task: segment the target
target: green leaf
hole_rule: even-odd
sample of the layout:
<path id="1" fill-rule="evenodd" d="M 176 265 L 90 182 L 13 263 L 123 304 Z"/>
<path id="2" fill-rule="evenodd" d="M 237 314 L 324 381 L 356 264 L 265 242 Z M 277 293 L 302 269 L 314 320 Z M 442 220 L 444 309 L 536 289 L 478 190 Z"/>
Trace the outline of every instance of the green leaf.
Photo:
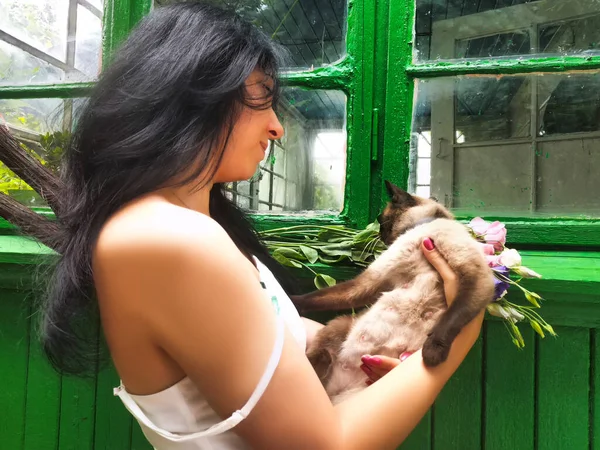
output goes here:
<path id="1" fill-rule="evenodd" d="M 360 232 L 354 236 L 353 241 L 354 243 L 367 242 L 371 241 L 376 235 L 377 233 L 371 230 L 366 229 Z"/>
<path id="2" fill-rule="evenodd" d="M 314 249 L 310 247 L 304 245 L 300 245 L 299 248 L 306 257 L 307 260 L 312 264 L 313 264 L 317 261 L 319 257 L 318 252 Z"/>
<path id="3" fill-rule="evenodd" d="M 345 227 L 341 225 L 333 225 L 326 228 L 320 231 L 318 235 L 319 240 L 324 241 L 330 241 L 328 240 L 346 236 Z"/>
<path id="4" fill-rule="evenodd" d="M 299 262 L 292 259 L 290 259 L 281 253 L 277 253 L 273 252 L 273 258 L 279 262 L 281 264 L 288 267 L 298 268 L 302 268 L 303 266 Z"/>
<path id="5" fill-rule="evenodd" d="M 292 248 L 284 247 L 279 247 L 273 252 L 274 256 L 276 254 L 282 255 L 288 258 L 291 258 L 301 260 L 305 259 L 304 255 L 297 251 Z"/>
<path id="6" fill-rule="evenodd" d="M 366 230 L 369 230 L 374 232 L 378 234 L 380 231 L 380 225 L 378 221 L 375 221 L 371 223 L 366 227 Z"/>
<path id="7" fill-rule="evenodd" d="M 333 286 L 336 284 L 336 280 L 330 276 L 323 274 L 317 274 L 314 279 L 314 283 L 317 288 L 319 289 L 323 289 L 328 287 Z"/>
<path id="8" fill-rule="evenodd" d="M 346 255 L 340 255 L 336 258 L 327 258 L 326 256 L 320 255 L 319 256 L 319 261 L 325 264 L 337 264 L 350 258 Z"/>
<path id="9" fill-rule="evenodd" d="M 350 257 L 353 255 L 351 249 L 353 245 L 352 241 L 347 240 L 342 242 L 335 244 L 320 247 L 320 251 L 325 254 L 331 256 L 337 256 L 344 255 Z"/>

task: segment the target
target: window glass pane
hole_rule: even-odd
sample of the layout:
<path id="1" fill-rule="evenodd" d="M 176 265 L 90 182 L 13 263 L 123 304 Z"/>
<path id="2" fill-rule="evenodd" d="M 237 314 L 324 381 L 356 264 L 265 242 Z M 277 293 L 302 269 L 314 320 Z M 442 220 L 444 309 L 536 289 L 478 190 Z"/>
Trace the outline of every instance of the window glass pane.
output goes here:
<path id="1" fill-rule="evenodd" d="M 90 78 L 94 78 L 98 75 L 101 64 L 101 38 L 102 26 L 101 19 L 85 8 L 80 5 L 78 6 L 75 57 L 75 68 L 83 73 Z"/>
<path id="2" fill-rule="evenodd" d="M 22 84 L 83 81 L 95 78 L 99 71 L 100 59 L 102 9 L 85 2 L 69 8 L 70 0 L 3 0 L 0 4 L 0 84 Z"/>
<path id="3" fill-rule="evenodd" d="M 20 141 L 25 148 L 42 161 L 51 170 L 58 172 L 60 159 L 65 145 L 69 138 L 73 123 L 73 119 L 85 101 L 84 99 L 16 99 L 14 100 L 0 100 L 0 126 L 8 127 L 10 133 Z M 44 201 L 28 186 L 9 170 L 4 164 L 0 162 L 0 192 L 7 194 L 21 202 L 30 206 L 45 206 Z"/>
<path id="4" fill-rule="evenodd" d="M 531 98 L 530 87 L 526 77 L 504 77 L 499 79 L 483 77 L 467 77 L 457 79 L 454 84 L 455 114 L 455 143 L 460 139 L 463 142 L 482 141 L 530 136 L 530 120 Z"/>
<path id="5" fill-rule="evenodd" d="M 103 1 L 101 0 L 84 0 L 84 3 L 87 3 L 86 2 L 99 10 L 102 10 L 103 8 Z"/>
<path id="6" fill-rule="evenodd" d="M 571 73 L 518 76 L 465 76 L 416 81 L 416 97 L 411 140 L 409 188 L 412 192 L 431 195 L 459 214 L 514 216 L 600 216 L 600 176 L 600 109 L 600 72 L 579 72 Z M 497 104 L 489 109 L 480 105 Z"/>
<path id="7" fill-rule="evenodd" d="M 250 20 L 258 26 L 267 34 L 283 45 L 289 52 L 291 60 L 290 68 L 312 68 L 332 64 L 342 59 L 346 53 L 346 34 L 347 0 L 246 0 L 242 2 L 238 0 L 213 0 L 212 3 L 223 5 L 233 8 L 244 17 Z M 178 0 L 154 0 L 155 7 L 176 2 Z"/>
<path id="8" fill-rule="evenodd" d="M 598 132 L 600 123 L 599 109 L 600 101 L 600 73 L 568 73 L 566 74 L 547 74 L 542 77 L 538 77 L 537 87 L 538 93 L 537 97 L 538 109 L 538 135 L 543 136 L 568 133 L 591 132 Z"/>
<path id="9" fill-rule="evenodd" d="M 274 213 L 283 212 L 329 211 L 340 212 L 343 206 L 346 160 L 346 96 L 342 92 L 326 90 L 306 90 L 298 88 L 285 88 L 278 114 L 285 131 L 284 137 L 278 142 L 272 143 L 271 147 L 254 178 L 248 182 L 233 183 L 230 187 L 233 198 L 241 206 L 247 209 Z"/>
<path id="10" fill-rule="evenodd" d="M 414 56 L 415 61 L 427 61 L 441 59 L 512 57 L 520 55 L 541 54 L 551 55 L 596 54 L 600 53 L 600 13 L 597 0 L 524 0 L 490 1 L 486 0 L 470 1 L 442 0 L 433 2 L 429 0 L 417 0 L 415 27 L 416 40 Z"/>
<path id="11" fill-rule="evenodd" d="M 59 82 L 65 78 L 65 72 L 49 63 L 35 57 L 23 50 L 0 40 L 0 84 L 9 84 L 13 85 L 20 84 L 51 83 Z"/>

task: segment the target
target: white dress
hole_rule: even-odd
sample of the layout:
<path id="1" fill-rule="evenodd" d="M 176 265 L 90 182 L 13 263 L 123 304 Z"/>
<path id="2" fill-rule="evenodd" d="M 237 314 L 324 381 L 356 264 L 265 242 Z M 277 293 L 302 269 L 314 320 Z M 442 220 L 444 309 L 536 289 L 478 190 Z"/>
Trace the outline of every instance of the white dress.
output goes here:
<path id="1" fill-rule="evenodd" d="M 284 342 L 284 326 L 288 328 L 302 349 L 306 349 L 306 333 L 304 325 L 295 307 L 273 275 L 258 259 L 254 258 L 260 274 L 261 284 L 266 292 L 265 301 L 272 301 L 278 313 L 277 335 L 273 350 L 262 377 L 244 407 L 234 413 L 224 421 L 215 413 L 190 379 L 186 377 L 174 385 L 158 393 L 143 396 L 129 394 L 122 384 L 114 390 L 114 394 L 120 398 L 125 406 L 138 422 L 144 434 L 155 450 L 236 450 L 249 448 L 231 429 L 247 416 L 258 401 L 266 388 L 278 364 Z"/>

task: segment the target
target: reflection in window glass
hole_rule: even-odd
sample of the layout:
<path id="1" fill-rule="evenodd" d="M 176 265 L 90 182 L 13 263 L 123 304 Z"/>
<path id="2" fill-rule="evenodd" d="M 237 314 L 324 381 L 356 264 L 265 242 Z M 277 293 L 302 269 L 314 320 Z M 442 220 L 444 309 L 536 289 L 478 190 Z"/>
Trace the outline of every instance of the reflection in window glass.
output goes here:
<path id="1" fill-rule="evenodd" d="M 63 62 L 66 60 L 67 27 L 69 0 L 3 0 L 0 4 L 0 30 L 30 46 Z"/>
<path id="2" fill-rule="evenodd" d="M 454 136 L 468 142 L 523 137 L 530 135 L 530 119 L 531 99 L 530 86 L 525 77 L 504 77 L 500 79 L 481 77 L 466 77 L 455 80 L 455 119 L 456 127 L 462 131 L 462 135 Z"/>
<path id="3" fill-rule="evenodd" d="M 279 117 L 285 131 L 284 137 L 279 141 L 271 143 L 270 149 L 253 179 L 247 182 L 234 183 L 229 187 L 232 198 L 243 208 L 262 212 L 341 211 L 343 206 L 346 160 L 346 97 L 342 92 L 323 90 L 305 90 L 298 88 L 286 88 L 279 109 Z"/>
<path id="4" fill-rule="evenodd" d="M 238 0 L 214 0 L 210 3 L 230 7 L 254 23 L 275 40 L 282 44 L 288 51 L 291 58 L 291 67 L 298 68 L 312 68 L 332 64 L 342 59 L 346 52 L 346 20 L 347 0 L 246 0 L 242 2 Z M 179 0 L 155 0 L 155 6 L 159 6 L 177 2 Z"/>
<path id="5" fill-rule="evenodd" d="M 20 141 L 24 147 L 36 157 L 43 161 L 47 168 L 57 173 L 61 170 L 59 166 L 63 150 L 69 138 L 73 123 L 79 109 L 85 101 L 84 99 L 10 99 L 8 100 L 0 100 L 0 126 L 7 127 L 10 133 Z M 0 162 L 0 192 L 7 194 L 21 202 L 30 206 L 45 206 L 44 201 L 29 187 Z"/>
<path id="6" fill-rule="evenodd" d="M 95 78 L 99 72 L 100 60 L 102 10 L 90 3 L 83 1 L 74 8 L 69 8 L 69 0 L 3 0 L 0 4 L 0 84 L 33 84 L 38 83 L 83 81 Z"/>
<path id="7" fill-rule="evenodd" d="M 554 216 L 600 216 L 600 179 L 597 175 L 600 171 L 600 74 L 596 72 L 518 76 L 467 76 L 416 81 L 416 99 L 412 129 L 409 188 L 416 194 L 433 196 L 459 214 L 515 216 L 541 215 Z M 501 106 L 487 108 L 482 105 L 496 103 Z"/>
<path id="8" fill-rule="evenodd" d="M 443 59 L 505 57 L 533 54 L 557 55 L 586 54 L 600 54 L 600 3 L 596 0 L 515 0 L 497 1 L 417 0 L 415 27 L 416 38 L 414 60 L 419 61 Z"/>
<path id="9" fill-rule="evenodd" d="M 101 62 L 101 39 L 102 29 L 101 19 L 79 4 L 77 16 L 77 26 L 75 56 L 75 68 L 91 78 L 95 78 L 99 73 Z"/>
<path id="10" fill-rule="evenodd" d="M 18 48 L 0 40 L 0 84 L 24 84 L 47 83 L 57 82 L 65 78 L 65 72 L 49 63 L 35 57 L 23 50 Z"/>

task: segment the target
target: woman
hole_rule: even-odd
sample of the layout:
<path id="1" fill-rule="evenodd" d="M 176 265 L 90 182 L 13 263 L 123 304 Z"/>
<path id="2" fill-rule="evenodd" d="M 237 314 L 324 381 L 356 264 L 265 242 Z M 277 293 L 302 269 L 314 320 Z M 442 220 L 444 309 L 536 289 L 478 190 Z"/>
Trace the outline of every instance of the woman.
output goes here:
<path id="1" fill-rule="evenodd" d="M 100 80 L 81 116 L 62 173 L 67 188 L 57 214 L 65 231 L 57 239 L 61 257 L 56 268 L 44 308 L 42 327 L 45 351 L 58 370 L 79 375 L 96 366 L 89 363 L 93 338 L 86 320 L 98 306 L 104 335 L 122 384 L 115 390 L 156 449 L 365 449 L 394 448 L 411 432 L 472 346 L 480 330 L 482 316 L 466 327 L 453 344 L 448 360 L 435 369 L 424 368 L 419 351 L 404 361 L 364 359 L 373 380 L 383 377 L 350 400 L 333 407 L 304 353 L 306 340 L 316 325 L 303 322 L 273 274 L 280 269 L 271 259 L 242 215 L 224 196 L 222 183 L 250 178 L 265 155 L 269 140 L 279 139 L 284 132 L 272 108 L 277 101 L 279 56 L 274 44 L 248 24 L 213 7 L 187 3 L 155 10 L 132 34 Z M 456 293 L 455 277 L 427 239 L 422 250 L 444 278 L 448 302 Z"/>

